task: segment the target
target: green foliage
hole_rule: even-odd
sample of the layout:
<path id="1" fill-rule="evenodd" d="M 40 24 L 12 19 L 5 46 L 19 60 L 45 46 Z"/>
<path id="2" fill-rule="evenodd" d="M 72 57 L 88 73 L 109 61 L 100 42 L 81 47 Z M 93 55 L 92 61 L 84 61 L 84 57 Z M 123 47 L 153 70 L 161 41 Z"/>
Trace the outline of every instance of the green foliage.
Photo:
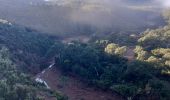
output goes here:
<path id="1" fill-rule="evenodd" d="M 68 97 L 64 95 L 61 94 L 61 93 L 50 91 L 54 94 L 52 95 L 55 96 L 57 100 L 68 100 Z"/>
<path id="2" fill-rule="evenodd" d="M 2 49 L 0 51 L 0 72 L 1 70 L 0 77 L 1 77 L 0 82 L 0 95 L 1 99 L 10 100 L 20 100 L 18 99 L 25 100 L 35 100 L 37 99 L 36 92 L 35 94 L 36 89 L 34 87 L 33 89 L 33 84 L 32 84 L 30 79 L 26 76 L 21 73 L 18 72 L 12 62 L 9 58 L 8 51 L 8 49 L 4 47 L 2 47 Z"/>
<path id="3" fill-rule="evenodd" d="M 105 49 L 105 52 L 109 54 L 113 54 L 111 55 L 115 54 L 115 50 L 120 46 L 118 44 L 110 43 L 112 44 L 108 44 Z"/>
<path id="4" fill-rule="evenodd" d="M 170 26 L 168 25 L 157 29 L 151 30 L 146 30 L 141 36 L 138 41 L 138 45 L 134 50 L 136 57 L 137 60 L 143 61 L 144 62 L 139 62 L 133 65 L 128 66 L 127 70 L 122 80 L 129 81 L 138 87 L 140 87 L 141 92 L 139 93 L 145 95 L 146 98 L 153 97 L 154 97 L 154 100 L 169 100 L 170 96 L 169 94 L 170 90 L 169 75 L 170 77 Z M 169 13 L 165 13 L 168 15 L 165 15 L 169 23 Z M 138 99 L 140 98 L 139 94 L 138 93 L 139 98 Z"/>
<path id="5" fill-rule="evenodd" d="M 12 56 L 12 60 L 19 66 L 20 66 L 20 68 L 24 70 L 28 69 L 32 71 L 33 68 L 34 70 L 39 69 L 39 64 L 42 60 L 46 53 L 53 44 L 54 43 L 53 40 L 50 39 L 49 36 L 41 34 L 38 32 L 34 30 L 28 29 L 30 28 L 23 27 L 13 24 L 8 24 L 0 23 L 0 45 L 5 45 L 10 51 Z M 36 65 L 36 68 L 35 67 Z"/>
<path id="6" fill-rule="evenodd" d="M 158 48 L 166 48 L 170 46 L 169 43 L 170 45 L 170 26 L 164 26 L 166 27 L 156 29 L 154 30 L 146 30 L 138 41 L 140 44 L 142 46 L 148 50 L 150 50 Z"/>
<path id="7" fill-rule="evenodd" d="M 118 93 L 119 93 L 124 96 L 128 98 L 128 100 L 132 100 L 132 98 L 136 95 L 137 91 L 137 87 L 132 85 L 113 85 L 111 88 L 112 90 L 117 92 Z"/>
<path id="8" fill-rule="evenodd" d="M 160 59 L 158 59 L 158 58 L 154 56 L 150 56 L 146 61 L 148 62 L 155 63 L 160 63 Z"/>
<path id="9" fill-rule="evenodd" d="M 148 52 L 143 49 L 144 48 L 140 46 L 136 46 L 136 48 L 134 50 L 135 56 L 136 54 L 136 59 L 142 61 L 146 60 L 148 56 Z"/>
<path id="10" fill-rule="evenodd" d="M 135 57 L 139 60 L 145 61 L 159 65 L 160 68 L 161 66 L 160 72 L 161 72 L 169 74 L 170 69 L 170 28 L 169 24 L 165 26 L 157 29 L 149 30 L 149 29 L 144 32 L 141 36 L 138 41 L 139 45 L 140 46 L 136 47 L 135 52 L 137 57 Z M 169 22 L 169 13 L 166 13 L 165 15 Z"/>
<path id="11" fill-rule="evenodd" d="M 160 100 L 169 100 L 170 98 L 170 84 L 168 82 L 161 80 L 157 79 L 153 79 L 149 81 L 149 82 L 151 89 L 149 93 L 151 94 L 149 95 L 157 95 L 158 96 Z"/>
<path id="12" fill-rule="evenodd" d="M 155 97 L 155 100 L 170 100 L 170 85 L 169 81 L 170 69 L 170 44 L 170 26 L 168 25 L 164 27 L 152 30 L 147 30 L 141 35 L 139 40 L 137 35 L 117 34 L 113 34 L 108 37 L 103 37 L 99 40 L 94 43 L 92 41 L 89 43 L 81 43 L 76 41 L 66 44 L 64 44 L 58 41 L 55 43 L 50 37 L 40 34 L 35 31 L 21 26 L 13 25 L 8 22 L 4 20 L 0 20 L 0 45 L 4 45 L 10 49 L 2 47 L 0 50 L 0 99 L 9 100 L 38 100 L 37 93 L 39 93 L 38 85 L 33 83 L 30 78 L 26 75 L 17 71 L 13 61 L 19 66 L 23 66 L 24 69 L 27 68 L 31 70 L 35 70 L 39 67 L 33 67 L 38 66 L 43 57 L 49 59 L 55 56 L 55 60 L 58 67 L 66 74 L 73 73 L 79 77 L 84 81 L 94 86 L 105 90 L 109 89 L 110 90 L 115 91 L 130 100 L 131 100 L 137 97 L 137 100 L 143 98 L 147 100 L 147 97 Z M 133 46 L 137 45 L 134 51 L 136 57 L 135 61 L 128 62 L 125 58 L 122 57 L 126 51 L 126 46 Z M 59 100 L 66 100 L 67 98 L 63 96 L 56 92 L 51 92 L 51 94 Z M 12 62 L 8 55 L 10 51 L 12 57 Z M 65 84 L 66 79 L 63 77 L 63 84 Z M 169 19 L 167 14 L 167 19 Z"/>
<path id="13" fill-rule="evenodd" d="M 58 42 L 54 42 L 56 43 L 54 44 L 48 49 L 46 53 L 45 58 L 51 58 L 55 56 L 53 55 L 56 55 L 60 53 L 60 51 L 61 53 L 63 49 L 63 45 L 60 41 L 56 41 Z"/>
<path id="14" fill-rule="evenodd" d="M 109 54 L 114 55 L 116 54 L 122 56 L 125 54 L 127 47 L 125 46 L 120 47 L 118 44 L 111 43 L 109 44 L 105 47 L 105 52 Z"/>
<path id="15" fill-rule="evenodd" d="M 163 66 L 155 63 L 156 60 L 158 64 L 159 62 L 159 58 L 158 58 L 152 54 L 152 56 L 150 56 L 149 52 L 145 50 L 142 46 L 137 46 L 134 52 L 138 55 L 142 52 L 148 52 L 144 55 L 141 56 L 144 58 L 142 58 L 137 61 L 127 62 L 127 59 L 125 59 L 119 56 L 114 54 L 109 55 L 111 54 L 106 53 L 106 48 L 105 48 L 107 45 L 107 50 L 110 52 L 117 47 L 119 46 L 115 44 L 110 43 L 109 45 L 107 41 L 97 41 L 99 42 L 84 44 L 86 43 L 73 42 L 66 44 L 60 44 L 60 46 L 55 46 L 58 48 L 55 48 L 57 53 L 55 54 L 57 55 L 56 60 L 57 67 L 60 67 L 61 71 L 62 69 L 65 74 L 73 73 L 78 76 L 84 81 L 94 86 L 105 90 L 109 89 L 117 92 L 130 100 L 131 99 L 138 97 L 138 95 L 142 95 L 143 96 L 138 98 L 143 98 L 144 95 L 146 99 L 152 95 L 152 96 L 157 97 L 157 93 L 154 93 L 154 91 L 160 93 L 159 97 L 163 97 L 162 93 L 161 92 L 165 93 L 162 91 L 155 91 L 158 89 L 152 85 L 151 80 L 155 80 L 156 79 L 161 82 L 162 82 L 164 87 L 166 87 L 165 83 L 169 84 L 169 83 L 166 79 L 162 81 L 162 71 L 164 68 L 160 67 Z M 169 98 L 169 95 L 165 94 L 164 98 Z M 165 70 L 164 71 L 164 73 L 168 73 Z M 59 52 L 57 50 L 61 49 Z M 167 57 L 169 56 L 165 56 L 165 58 Z M 153 63 L 148 63 L 151 62 Z"/>
<path id="16" fill-rule="evenodd" d="M 17 70 L 15 65 L 10 59 L 11 56 L 8 54 L 10 53 L 8 49 L 5 47 L 1 47 L 0 52 L 0 99 L 3 100 L 45 100 L 42 98 L 40 98 L 38 94 L 40 93 L 44 93 L 44 96 L 46 93 L 51 94 L 43 87 L 38 84 L 37 84 L 27 75 L 18 71 Z M 55 94 L 55 98 L 56 96 L 58 100 L 67 100 L 67 98 L 56 92 Z M 53 93 L 54 93 L 54 91 L 50 91 Z"/>
<path id="17" fill-rule="evenodd" d="M 64 72 L 68 73 L 72 72 L 82 77 L 82 79 L 87 81 L 95 85 L 104 89 L 108 88 L 115 82 L 116 82 L 120 72 L 124 70 L 125 66 L 124 65 L 127 61 L 127 60 L 115 55 L 109 55 L 104 52 L 104 50 L 102 51 L 96 48 L 98 46 L 94 46 L 94 44 L 85 44 L 77 43 L 74 43 L 66 45 L 65 44 L 64 48 L 60 54 L 60 56 L 57 62 L 55 63 L 59 63 L 61 67 L 61 68 Z"/>
<path id="18" fill-rule="evenodd" d="M 151 51 L 151 54 L 155 55 L 153 56 L 159 58 L 159 63 L 163 64 L 161 65 L 166 65 L 170 67 L 170 62 L 169 64 L 170 60 L 170 49 L 168 48 L 158 48 L 160 49 L 155 49 Z"/>
<path id="19" fill-rule="evenodd" d="M 115 54 L 120 55 L 122 55 L 123 56 L 127 50 L 127 47 L 125 46 L 121 46 L 123 47 L 120 47 L 115 50 Z"/>
<path id="20" fill-rule="evenodd" d="M 137 44 L 137 39 L 138 39 L 135 34 L 130 35 L 125 33 L 114 33 L 110 35 L 103 36 L 102 39 L 105 37 L 107 37 L 105 38 L 111 42 L 111 43 L 115 43 L 120 45 L 133 46 Z"/>
<path id="21" fill-rule="evenodd" d="M 169 25 L 170 22 L 170 10 L 168 9 L 163 12 L 163 16 L 167 21 Z"/>

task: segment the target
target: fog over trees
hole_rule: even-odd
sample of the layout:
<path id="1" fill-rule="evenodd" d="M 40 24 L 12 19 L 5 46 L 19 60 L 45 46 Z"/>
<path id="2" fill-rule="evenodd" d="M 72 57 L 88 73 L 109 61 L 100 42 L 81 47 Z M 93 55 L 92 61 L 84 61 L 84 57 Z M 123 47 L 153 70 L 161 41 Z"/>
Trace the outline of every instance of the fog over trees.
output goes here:
<path id="1" fill-rule="evenodd" d="M 170 0 L 83 0 L 0 0 L 0 85 L 0 99 L 7 100 L 82 100 L 170 100 L 170 8 Z"/>
<path id="2" fill-rule="evenodd" d="M 159 0 L 148 1 L 144 0 L 101 0 L 45 0 L 47 1 L 39 0 L 9 0 L 11 1 L 4 0 L 0 0 L 0 8 L 1 18 L 6 19 L 12 22 L 33 28 L 47 33 L 60 34 L 72 34 L 70 33 L 79 34 L 104 33 L 119 32 L 140 32 L 144 30 L 149 27 L 152 28 L 162 25 L 164 22 L 161 17 L 160 6 L 158 6 L 156 2 L 159 2 Z M 83 31 L 86 30 L 86 32 Z"/>

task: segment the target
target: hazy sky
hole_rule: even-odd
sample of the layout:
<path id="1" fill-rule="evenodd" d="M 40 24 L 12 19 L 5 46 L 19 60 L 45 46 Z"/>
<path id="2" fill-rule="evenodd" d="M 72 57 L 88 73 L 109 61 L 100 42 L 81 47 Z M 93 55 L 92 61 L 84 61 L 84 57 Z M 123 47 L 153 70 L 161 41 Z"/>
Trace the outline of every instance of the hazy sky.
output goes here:
<path id="1" fill-rule="evenodd" d="M 92 2 L 95 3 L 93 2 L 97 3 L 95 2 L 103 4 L 108 4 L 117 3 L 115 2 L 120 3 L 131 2 L 135 1 L 136 2 L 140 2 L 141 4 L 142 0 L 44 0 L 44 1 L 55 2 L 64 2 L 62 1 L 66 2 L 64 1 L 69 2 L 81 1 L 86 2 Z M 160 5 L 167 7 L 169 7 L 170 5 L 170 0 L 143 0 L 145 2 L 149 2 L 147 1 L 154 3 L 156 3 L 158 6 L 162 6 Z"/>
<path id="2" fill-rule="evenodd" d="M 170 7 L 170 0 L 155 0 L 160 3 L 165 7 Z"/>

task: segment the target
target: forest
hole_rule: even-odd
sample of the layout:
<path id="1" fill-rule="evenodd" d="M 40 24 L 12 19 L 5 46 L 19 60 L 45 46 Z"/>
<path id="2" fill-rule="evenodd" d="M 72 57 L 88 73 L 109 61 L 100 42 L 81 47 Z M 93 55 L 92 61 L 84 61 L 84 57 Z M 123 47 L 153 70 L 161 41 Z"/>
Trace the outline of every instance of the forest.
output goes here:
<path id="1" fill-rule="evenodd" d="M 59 67 L 62 71 L 68 75 L 73 73 L 77 76 L 83 81 L 92 86 L 106 90 L 110 90 L 118 93 L 123 96 L 129 100 L 170 100 L 170 85 L 169 81 L 170 67 L 170 32 L 169 34 L 170 27 L 168 23 L 166 26 L 156 29 L 148 29 L 139 35 L 129 35 L 129 36 L 121 34 L 112 34 L 103 38 L 97 37 L 93 37 L 91 41 L 87 43 L 82 43 L 79 41 L 73 41 L 67 44 L 64 44 L 60 42 L 55 43 L 55 44 L 50 50 L 47 55 L 56 55 L 55 60 L 56 58 L 56 67 Z M 130 46 L 133 48 L 134 55 L 129 56 L 135 56 L 130 59 L 126 57 L 126 53 Z M 169 22 L 168 15 L 164 16 Z M 166 14 L 169 12 L 167 10 Z"/>
<path id="2" fill-rule="evenodd" d="M 43 74 L 51 69 L 54 70 L 53 75 L 59 71 L 64 75 L 63 80 L 67 80 L 67 77 L 72 77 L 77 80 L 78 80 L 90 88 L 101 91 L 104 93 L 108 93 L 115 94 L 125 100 L 170 100 L 170 10 L 163 11 L 162 17 L 165 21 L 166 25 L 155 27 L 150 27 L 143 31 L 130 31 L 124 30 L 120 31 L 112 30 L 107 31 L 89 30 L 92 27 L 84 23 L 83 29 L 75 27 L 84 33 L 87 32 L 86 37 L 88 37 L 88 41 L 83 41 L 79 39 L 68 41 L 64 32 L 62 38 L 60 33 L 57 35 L 47 33 L 43 33 L 35 29 L 14 23 L 11 22 L 4 19 L 0 19 L 0 99 L 5 100 L 72 100 L 69 95 L 60 90 L 56 90 L 52 88 L 48 88 L 44 82 L 37 82 L 36 77 L 41 74 Z M 47 78 L 58 80 L 57 77 L 49 75 Z M 78 39 L 77 34 L 72 36 Z M 128 33 L 130 32 L 141 32 L 139 33 Z M 57 86 L 55 87 L 63 88 L 63 86 Z M 76 100 L 87 100 L 82 98 Z M 51 63 L 53 66 L 48 67 Z M 111 100 L 109 99 L 100 99 L 103 100 Z M 53 80 L 52 85 L 55 85 Z M 94 34 L 88 34 L 92 32 Z"/>

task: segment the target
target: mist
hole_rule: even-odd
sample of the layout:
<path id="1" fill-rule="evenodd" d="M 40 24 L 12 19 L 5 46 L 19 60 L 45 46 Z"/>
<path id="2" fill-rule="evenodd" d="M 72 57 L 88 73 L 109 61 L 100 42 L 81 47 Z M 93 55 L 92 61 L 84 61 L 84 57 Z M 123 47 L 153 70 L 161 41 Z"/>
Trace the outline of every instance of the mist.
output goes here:
<path id="1" fill-rule="evenodd" d="M 135 32 L 140 32 L 148 28 L 153 28 L 158 27 L 164 24 L 163 18 L 161 17 L 161 13 L 162 9 L 169 7 L 169 0 L 163 0 L 165 1 L 157 0 L 44 0 L 46 1 L 40 0 L 0 0 L 0 18 L 5 19 L 17 24 L 27 26 L 42 32 L 56 35 L 60 34 L 60 35 L 64 34 L 65 35 L 80 34 L 87 35 L 97 33 L 101 33 L 105 34 L 115 32 L 113 33 L 126 32 L 132 33 Z M 160 7 L 157 5 L 161 3 Z"/>
<path id="2" fill-rule="evenodd" d="M 156 3 L 161 4 L 163 8 L 169 8 L 170 6 L 170 1 L 168 0 L 155 0 Z"/>

